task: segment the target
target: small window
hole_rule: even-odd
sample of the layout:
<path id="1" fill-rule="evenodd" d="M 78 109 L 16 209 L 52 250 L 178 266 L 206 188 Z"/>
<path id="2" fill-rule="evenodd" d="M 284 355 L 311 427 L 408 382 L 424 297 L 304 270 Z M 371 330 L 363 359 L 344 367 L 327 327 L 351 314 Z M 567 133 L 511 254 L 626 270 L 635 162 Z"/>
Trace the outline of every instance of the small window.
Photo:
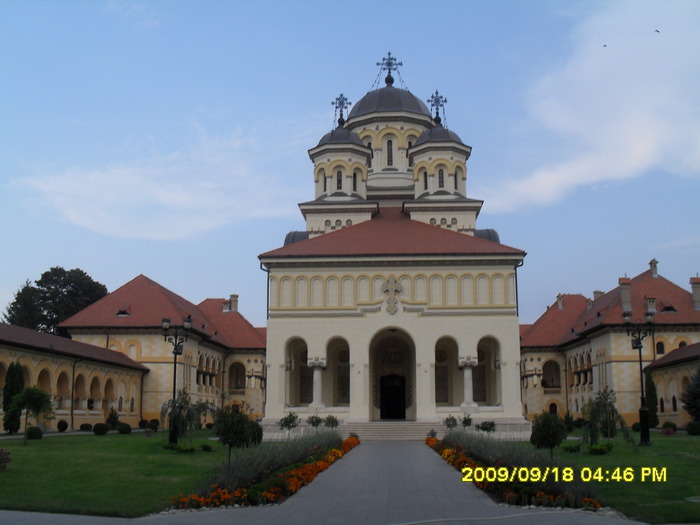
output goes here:
<path id="1" fill-rule="evenodd" d="M 352 190 L 353 192 L 357 192 L 357 172 L 353 173 L 352 182 Z"/>
<path id="2" fill-rule="evenodd" d="M 428 189 L 428 175 L 426 171 L 423 172 L 423 177 L 424 191 L 427 191 Z"/>
<path id="3" fill-rule="evenodd" d="M 660 355 L 664 354 L 665 352 L 665 346 L 663 342 L 657 342 L 656 347 L 656 353 Z"/>
<path id="4" fill-rule="evenodd" d="M 387 166 L 393 166 L 393 142 L 390 138 L 386 143 L 387 155 Z"/>
<path id="5" fill-rule="evenodd" d="M 687 342 L 683 341 L 679 343 L 679 348 L 681 348 L 687 346 Z"/>
<path id="6" fill-rule="evenodd" d="M 438 172 L 438 184 L 439 188 L 444 188 L 444 182 L 445 184 L 444 177 L 444 171 L 441 169 L 439 169 Z"/>
<path id="7" fill-rule="evenodd" d="M 327 180 L 324 174 L 323 177 L 323 191 L 324 193 L 327 192 Z"/>
<path id="8" fill-rule="evenodd" d="M 673 396 L 672 399 L 672 412 L 677 412 L 677 401 L 676 396 Z"/>
<path id="9" fill-rule="evenodd" d="M 409 155 L 409 151 L 412 146 L 412 142 L 410 140 L 408 143 L 407 155 L 408 159 L 408 166 L 411 167 L 413 166 L 413 160 Z"/>
<path id="10" fill-rule="evenodd" d="M 664 400 L 663 398 L 659 398 L 658 400 L 658 404 L 660 412 L 663 413 L 665 412 Z"/>
<path id="11" fill-rule="evenodd" d="M 368 141 L 367 146 L 371 151 L 371 153 L 369 161 L 369 166 L 371 169 L 373 156 L 372 143 Z"/>
<path id="12" fill-rule="evenodd" d="M 342 172 L 340 171 L 338 171 L 336 175 L 336 189 L 338 190 L 342 190 Z"/>

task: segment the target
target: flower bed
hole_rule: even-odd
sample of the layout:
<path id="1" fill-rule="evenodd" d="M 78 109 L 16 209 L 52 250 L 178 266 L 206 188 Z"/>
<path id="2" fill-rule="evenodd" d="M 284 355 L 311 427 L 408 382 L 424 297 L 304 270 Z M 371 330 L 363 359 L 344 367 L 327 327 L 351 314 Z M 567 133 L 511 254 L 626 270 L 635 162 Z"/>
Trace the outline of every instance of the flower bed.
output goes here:
<path id="1" fill-rule="evenodd" d="M 316 476 L 328 468 L 356 446 L 360 444 L 359 437 L 351 436 L 342 443 L 341 448 L 334 448 L 329 450 L 319 459 L 315 459 L 318 452 L 315 447 L 310 450 L 311 456 L 308 462 L 287 467 L 272 475 L 262 482 L 245 487 L 230 489 L 216 485 L 212 485 L 207 495 L 192 494 L 188 496 L 182 494 L 172 498 L 173 507 L 180 509 L 227 506 L 234 505 L 244 506 L 277 503 L 294 494 L 304 486 L 312 482 Z"/>
<path id="2" fill-rule="evenodd" d="M 551 488 L 547 490 L 533 482 L 525 483 L 493 480 L 489 481 L 482 475 L 480 480 L 472 480 L 473 484 L 482 490 L 495 495 L 504 502 L 514 505 L 535 505 L 549 507 L 581 507 L 591 509 L 600 509 L 600 504 L 594 498 L 579 496 L 570 492 Z M 433 437 L 429 437 L 424 440 L 428 446 L 434 450 L 448 463 L 464 474 L 469 469 L 479 469 L 483 472 L 484 468 L 488 467 L 490 471 L 504 467 L 508 473 L 517 467 L 499 461 L 491 465 L 486 465 L 470 457 L 469 451 L 461 443 L 453 443 L 447 440 L 440 441 Z"/>

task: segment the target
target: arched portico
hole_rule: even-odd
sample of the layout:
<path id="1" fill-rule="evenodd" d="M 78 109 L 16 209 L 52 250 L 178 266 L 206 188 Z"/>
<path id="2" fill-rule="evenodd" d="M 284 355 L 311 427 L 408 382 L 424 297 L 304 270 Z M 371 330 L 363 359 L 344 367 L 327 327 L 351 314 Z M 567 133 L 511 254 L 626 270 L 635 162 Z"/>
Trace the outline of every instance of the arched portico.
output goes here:
<path id="1" fill-rule="evenodd" d="M 370 397 L 372 404 L 370 416 L 372 420 L 412 420 L 416 419 L 415 385 L 416 381 L 415 374 L 416 351 L 412 338 L 404 331 L 393 328 L 388 328 L 375 335 L 370 344 Z"/>

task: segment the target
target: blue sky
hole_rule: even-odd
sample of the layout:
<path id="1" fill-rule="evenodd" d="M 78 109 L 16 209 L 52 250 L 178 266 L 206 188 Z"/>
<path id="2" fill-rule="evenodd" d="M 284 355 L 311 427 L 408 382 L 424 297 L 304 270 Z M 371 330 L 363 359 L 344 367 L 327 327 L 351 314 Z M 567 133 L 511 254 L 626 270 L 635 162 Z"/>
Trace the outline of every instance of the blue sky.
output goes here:
<path id="1" fill-rule="evenodd" d="M 4 1 L 0 3 L 0 243 L 3 249 L 0 277 L 0 306 L 3 310 L 26 279 L 34 280 L 52 266 L 83 269 L 111 291 L 142 273 L 193 302 L 239 293 L 241 312 L 258 326 L 265 323 L 265 278 L 256 255 L 282 245 L 285 233 L 305 227 L 296 204 L 313 197 L 312 168 L 307 152 L 333 125 L 332 101 L 342 92 L 354 103 L 370 89 L 379 72 L 375 64 L 389 51 L 404 63 L 399 72 L 406 88 L 424 100 L 437 89 L 447 98 L 446 124 L 474 149 L 468 164 L 467 196 L 486 200 L 477 227 L 498 229 L 502 242 L 528 252 L 519 276 L 521 322 L 533 322 L 560 293 L 583 293 L 614 288 L 619 277 L 644 272 L 650 259 L 658 258 L 660 273 L 685 288 L 700 268 L 700 1 L 402 1 L 258 1 Z"/>

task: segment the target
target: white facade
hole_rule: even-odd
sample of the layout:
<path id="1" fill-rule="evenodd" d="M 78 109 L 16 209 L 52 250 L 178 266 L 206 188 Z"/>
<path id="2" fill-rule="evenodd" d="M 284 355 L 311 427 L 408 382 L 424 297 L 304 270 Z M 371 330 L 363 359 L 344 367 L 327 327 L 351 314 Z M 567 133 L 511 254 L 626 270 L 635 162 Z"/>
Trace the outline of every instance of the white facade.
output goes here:
<path id="1" fill-rule="evenodd" d="M 482 201 L 466 198 L 466 162 L 472 150 L 452 132 L 444 129 L 416 97 L 393 86 L 389 75 L 386 87 L 370 92 L 355 105 L 346 122 L 341 117 L 338 128 L 324 137 L 309 153 L 314 165 L 313 178 L 315 200 L 299 205 L 307 221 L 307 238 L 259 256 L 269 275 L 269 317 L 267 335 L 267 383 L 266 422 L 274 423 L 291 410 L 305 416 L 332 414 L 347 423 L 386 420 L 441 421 L 448 415 L 471 414 L 475 421 L 488 420 L 516 425 L 527 424 L 522 415 L 519 385 L 519 326 L 517 314 L 517 271 L 526 253 L 481 236 L 475 225 Z"/>

